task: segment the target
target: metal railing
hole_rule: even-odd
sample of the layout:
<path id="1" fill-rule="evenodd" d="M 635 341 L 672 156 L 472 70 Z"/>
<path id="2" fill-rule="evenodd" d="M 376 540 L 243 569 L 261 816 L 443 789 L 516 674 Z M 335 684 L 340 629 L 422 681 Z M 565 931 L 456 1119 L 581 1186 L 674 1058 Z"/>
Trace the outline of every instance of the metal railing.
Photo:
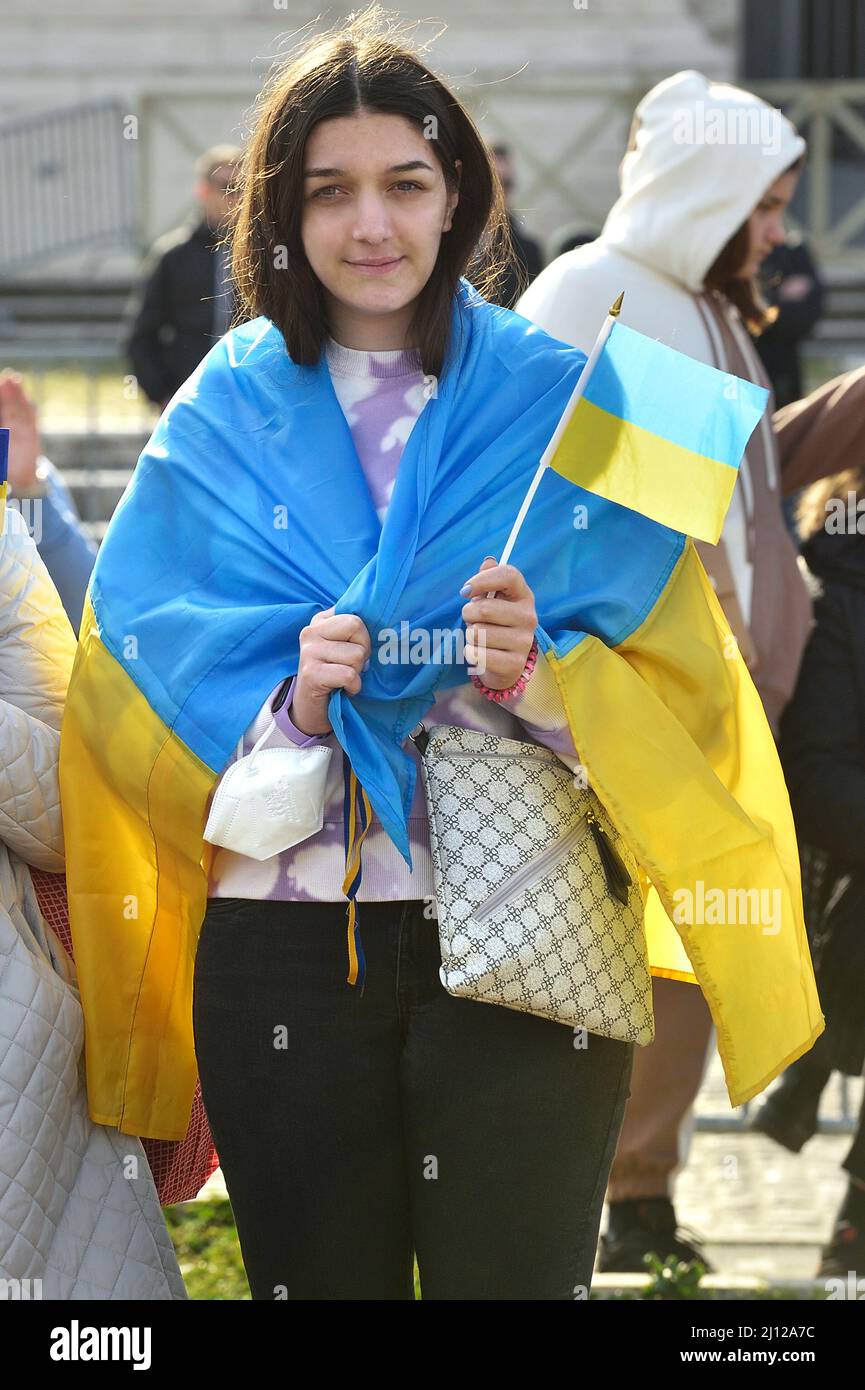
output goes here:
<path id="1" fill-rule="evenodd" d="M 4 192 L 0 200 L 0 272 L 6 273 L 70 251 L 116 245 L 135 246 L 134 173 L 124 122 L 128 119 L 118 101 L 101 100 L 0 122 L 0 158 Z"/>
<path id="2" fill-rule="evenodd" d="M 819 260 L 826 264 L 838 263 L 865 268 L 865 80 L 830 80 L 819 82 L 791 80 L 753 82 L 753 89 L 771 104 L 781 108 L 808 142 L 807 159 L 793 206 L 795 217 Z"/>
<path id="3" fill-rule="evenodd" d="M 0 166 L 3 170 L 4 195 L 0 202 L 0 274 L 36 263 L 52 254 L 113 244 L 133 249 L 149 239 L 137 225 L 141 210 L 152 195 L 152 155 L 146 133 L 139 141 L 130 115 L 117 100 L 89 102 L 0 122 Z M 793 213 L 823 263 L 865 264 L 865 80 L 790 80 L 749 82 L 767 101 L 782 108 L 808 141 L 808 155 Z M 603 84 L 583 81 L 576 90 L 532 80 L 500 94 L 485 89 L 485 116 L 491 137 L 510 139 L 523 174 L 519 198 L 530 206 L 537 197 L 558 193 L 561 217 L 582 217 L 590 226 L 606 212 L 580 193 L 593 131 L 617 129 L 623 145 L 633 109 L 641 94 L 630 80 L 620 77 Z M 559 148 L 550 150 L 524 135 L 521 116 L 532 103 L 561 105 Z M 192 156 L 195 138 L 176 117 L 170 127 Z M 148 109 L 165 123 L 169 118 L 152 92 Z M 211 93 L 191 93 L 189 100 L 203 100 Z M 231 94 L 239 101 L 245 88 Z"/>

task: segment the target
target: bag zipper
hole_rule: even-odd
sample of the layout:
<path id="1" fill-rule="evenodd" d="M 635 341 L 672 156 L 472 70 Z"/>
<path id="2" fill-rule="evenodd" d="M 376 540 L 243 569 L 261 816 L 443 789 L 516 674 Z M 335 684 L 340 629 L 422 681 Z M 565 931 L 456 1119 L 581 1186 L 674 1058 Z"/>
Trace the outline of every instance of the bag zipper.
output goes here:
<path id="1" fill-rule="evenodd" d="M 472 915 L 472 921 L 482 923 L 504 903 L 518 895 L 547 872 L 552 863 L 560 860 L 582 839 L 589 829 L 588 813 L 584 813 L 575 826 L 529 861 L 486 899 Z"/>
<path id="2" fill-rule="evenodd" d="M 594 811 L 590 806 L 571 830 L 548 846 L 519 870 L 482 903 L 472 916 L 474 921 L 481 922 L 491 915 L 502 902 L 514 896 L 519 890 L 523 891 L 549 868 L 550 861 L 558 861 L 590 830 L 596 845 L 609 894 L 627 906 L 633 880 L 623 860 Z M 491 753 L 475 754 L 456 750 L 446 755 L 451 758 L 505 758 L 512 762 L 513 755 L 505 753 Z M 421 723 L 419 737 L 412 732 L 409 736 L 423 757 L 431 736 L 426 726 Z"/>
<path id="3" fill-rule="evenodd" d="M 514 755 L 510 753 L 486 752 L 472 752 L 460 749 L 449 750 L 439 752 L 438 756 L 455 759 L 485 760 L 495 758 L 504 758 L 510 761 L 514 761 Z M 523 747 L 535 750 L 532 754 L 527 755 L 538 761 L 552 765 L 561 764 L 559 759 L 542 745 L 527 744 Z M 412 731 L 408 736 L 417 749 L 422 758 L 425 754 L 430 740 L 430 731 L 421 723 L 419 735 Z"/>

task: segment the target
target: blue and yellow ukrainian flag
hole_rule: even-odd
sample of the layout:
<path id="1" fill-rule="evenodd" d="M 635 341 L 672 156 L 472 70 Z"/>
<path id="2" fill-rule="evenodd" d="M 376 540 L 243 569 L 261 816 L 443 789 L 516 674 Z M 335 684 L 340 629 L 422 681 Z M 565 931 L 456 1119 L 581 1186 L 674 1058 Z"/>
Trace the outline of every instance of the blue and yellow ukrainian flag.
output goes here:
<path id="1" fill-rule="evenodd" d="M 575 406 L 548 466 L 575 484 L 677 530 L 717 545 L 738 475 L 738 467 L 749 438 L 765 409 L 769 394 L 764 388 L 706 365 L 615 321 L 584 391 Z"/>
<path id="2" fill-rule="evenodd" d="M 153 1138 L 178 1139 L 186 1135 L 197 1076 L 192 1023 L 193 966 L 207 899 L 213 847 L 203 840 L 209 799 L 240 738 L 271 690 L 298 668 L 300 630 L 323 608 L 360 615 L 372 638 L 372 660 L 357 697 L 335 690 L 327 711 L 345 762 L 346 882 L 351 947 L 362 844 L 373 811 L 411 869 L 408 821 L 417 772 L 406 741 L 439 692 L 469 683 L 464 662 L 391 663 L 380 658 L 384 637 L 403 629 L 454 634 L 443 650 L 460 651 L 462 585 L 487 553 L 499 553 L 586 362 L 583 354 L 485 301 L 463 280 L 454 299 L 449 359 L 405 446 L 384 523 L 380 522 L 324 360 L 309 368 L 292 363 L 278 328 L 264 316 L 239 326 L 219 340 L 162 414 L 112 518 L 90 578 L 61 735 L 60 774 L 71 929 L 84 1019 L 89 1114 L 94 1121 Z M 536 597 L 539 645 L 558 685 L 572 736 L 592 785 L 639 864 L 652 973 L 700 984 L 712 1014 L 732 1105 L 748 1100 L 812 1045 L 823 1027 L 804 926 L 797 845 L 784 777 L 763 708 L 690 536 L 545 469 L 512 555 Z M 772 902 L 771 921 L 720 922 L 677 918 L 681 895 L 702 903 L 706 889 Z M 588 514 L 585 527 L 573 526 L 575 495 Z M 354 951 L 354 978 L 363 975 L 362 952 Z"/>

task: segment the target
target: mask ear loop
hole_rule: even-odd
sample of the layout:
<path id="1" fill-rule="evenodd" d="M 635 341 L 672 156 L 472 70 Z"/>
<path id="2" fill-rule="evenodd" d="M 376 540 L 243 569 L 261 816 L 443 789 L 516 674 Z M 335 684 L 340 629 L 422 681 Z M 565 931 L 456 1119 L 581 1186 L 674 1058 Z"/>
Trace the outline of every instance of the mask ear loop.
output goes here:
<path id="1" fill-rule="evenodd" d="M 257 740 L 247 756 L 251 758 L 259 749 L 273 731 L 276 726 L 276 718 L 272 713 L 270 722 L 264 731 Z M 243 750 L 243 734 L 238 742 L 236 755 L 237 761 L 244 757 Z"/>

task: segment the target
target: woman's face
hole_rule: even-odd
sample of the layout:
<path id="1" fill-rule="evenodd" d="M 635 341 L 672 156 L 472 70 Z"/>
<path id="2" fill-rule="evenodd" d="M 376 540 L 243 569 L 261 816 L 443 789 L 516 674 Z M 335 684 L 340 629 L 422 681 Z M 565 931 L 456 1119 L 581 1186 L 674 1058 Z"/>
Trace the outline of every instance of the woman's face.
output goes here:
<path id="1" fill-rule="evenodd" d="M 449 230 L 459 194 L 448 191 L 439 161 L 429 140 L 406 118 L 396 115 L 363 112 L 319 122 L 307 140 L 304 162 L 304 199 L 301 227 L 302 242 L 311 267 L 324 288 L 332 334 L 343 346 L 375 350 L 404 347 L 416 300 L 433 271 L 442 234 Z"/>
<path id="2" fill-rule="evenodd" d="M 798 178 L 798 171 L 787 171 L 768 188 L 748 219 L 749 245 L 747 259 L 735 276 L 740 279 L 751 279 L 757 274 L 763 261 L 775 247 L 784 243 L 786 236 L 783 220 L 784 213 L 793 196 Z"/>

